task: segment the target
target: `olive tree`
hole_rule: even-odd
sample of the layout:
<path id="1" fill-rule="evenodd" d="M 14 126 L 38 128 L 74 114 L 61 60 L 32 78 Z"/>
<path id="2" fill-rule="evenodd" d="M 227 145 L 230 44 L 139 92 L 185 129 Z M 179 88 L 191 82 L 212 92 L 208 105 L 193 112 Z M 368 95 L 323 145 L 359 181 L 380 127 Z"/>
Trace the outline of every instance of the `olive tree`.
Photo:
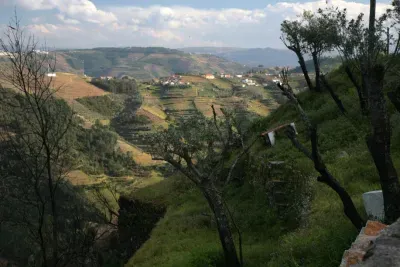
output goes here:
<path id="1" fill-rule="evenodd" d="M 366 116 L 371 127 L 371 133 L 366 136 L 366 143 L 378 172 L 383 193 L 386 221 L 391 222 L 400 217 L 400 186 L 398 176 L 392 160 L 390 148 L 391 140 L 391 130 L 390 119 L 384 94 L 384 83 L 387 72 L 392 68 L 399 51 L 399 36 L 388 35 L 387 25 L 392 23 L 392 27 L 399 33 L 396 29 L 396 16 L 398 8 L 398 1 L 394 1 L 393 7 L 376 20 L 376 1 L 370 0 L 370 13 L 368 27 L 364 21 L 364 17 L 361 13 L 357 18 L 349 19 L 346 10 L 328 9 L 319 11 L 321 20 L 326 20 L 325 24 L 334 25 L 327 41 L 331 41 L 340 54 L 347 74 L 357 90 L 362 114 Z M 388 47 L 393 47 L 392 51 L 388 51 Z M 388 42 L 395 44 L 391 46 Z"/>
<path id="2" fill-rule="evenodd" d="M 336 27 L 335 21 L 320 15 L 321 10 L 315 14 L 308 11 L 303 13 L 303 26 L 299 29 L 305 45 L 305 49 L 311 56 L 314 65 L 315 73 L 315 91 L 320 92 L 322 91 L 321 84 L 321 76 L 320 59 L 322 54 L 331 50 L 333 46 L 333 38 Z"/>
<path id="3" fill-rule="evenodd" d="M 310 90 L 314 90 L 314 88 L 309 75 L 305 62 L 304 55 L 306 52 L 306 45 L 302 33 L 304 25 L 302 24 L 305 22 L 301 21 L 293 20 L 295 21 L 285 20 L 281 25 L 281 30 L 282 34 L 281 39 L 284 44 L 287 48 L 295 53 L 298 59 L 298 62 L 301 68 L 308 87 Z"/>
<path id="4" fill-rule="evenodd" d="M 205 118 L 202 114 L 197 113 L 189 119 L 180 118 L 166 130 L 161 130 L 149 136 L 149 142 L 151 145 L 151 153 L 154 159 L 162 159 L 169 163 L 178 170 L 196 186 L 202 193 L 214 214 L 220 239 L 222 245 L 227 266 L 241 266 L 241 261 L 238 257 L 232 233 L 226 208 L 220 190 L 220 183 L 228 178 L 221 177 L 224 166 L 227 162 L 230 153 L 234 149 L 242 148 L 241 141 L 237 130 L 233 125 L 233 120 L 229 113 L 224 111 L 224 119 L 218 119 L 213 106 L 214 119 Z M 238 157 L 249 150 L 249 146 L 244 148 Z"/>

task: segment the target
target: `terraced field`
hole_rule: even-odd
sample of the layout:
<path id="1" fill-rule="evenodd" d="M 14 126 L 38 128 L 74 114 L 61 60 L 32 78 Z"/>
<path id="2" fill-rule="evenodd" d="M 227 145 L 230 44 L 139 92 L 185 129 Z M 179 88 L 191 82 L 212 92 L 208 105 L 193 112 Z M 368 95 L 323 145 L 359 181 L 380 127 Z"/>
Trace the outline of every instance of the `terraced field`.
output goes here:
<path id="1" fill-rule="evenodd" d="M 183 76 L 181 81 L 190 83 L 190 87 L 186 88 L 173 87 L 167 88 L 162 86 L 139 84 L 139 89 L 141 104 L 136 104 L 129 106 L 130 114 L 134 114 L 139 119 L 126 125 L 112 125 L 121 138 L 118 146 L 125 152 L 130 151 L 137 162 L 142 165 L 147 166 L 154 164 L 148 152 L 148 144 L 146 144 L 146 134 L 155 130 L 160 126 L 166 128 L 175 119 L 180 117 L 189 118 L 198 111 L 209 117 L 213 116 L 211 105 L 214 105 L 217 115 L 222 116 L 221 109 L 234 109 L 238 115 L 248 120 L 258 116 L 265 116 L 278 106 L 274 94 L 279 95 L 281 92 L 254 86 L 232 90 L 236 82 L 217 78 L 210 81 L 200 76 Z M 90 127 L 96 120 L 108 125 L 113 118 L 105 116 L 80 103 L 76 99 L 82 97 L 89 97 L 109 94 L 110 98 L 120 100 L 117 95 L 110 94 L 88 83 L 77 75 L 59 74 L 56 81 L 66 83 L 64 91 L 59 91 L 59 96 L 67 100 L 75 111 L 84 119 L 86 127 Z"/>

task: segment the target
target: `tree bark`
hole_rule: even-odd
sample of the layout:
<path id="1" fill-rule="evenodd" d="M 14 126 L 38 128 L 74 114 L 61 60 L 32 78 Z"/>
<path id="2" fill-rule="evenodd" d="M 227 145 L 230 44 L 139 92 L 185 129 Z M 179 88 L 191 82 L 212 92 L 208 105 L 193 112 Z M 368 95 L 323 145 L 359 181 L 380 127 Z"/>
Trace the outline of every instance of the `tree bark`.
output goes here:
<path id="1" fill-rule="evenodd" d="M 332 98 L 338 107 L 342 114 L 346 114 L 347 112 L 343 104 L 338 95 L 336 95 L 332 88 L 326 79 L 324 75 L 321 75 L 321 80 L 323 84 L 328 90 Z"/>
<path id="2" fill-rule="evenodd" d="M 350 196 L 347 192 L 334 177 L 330 174 L 322 160 L 320 155 L 318 151 L 318 142 L 317 131 L 313 126 L 310 130 L 310 136 L 312 144 L 312 154 L 296 139 L 294 131 L 289 129 L 285 132 L 291 141 L 292 141 L 293 145 L 306 155 L 310 159 L 314 162 L 314 166 L 315 170 L 319 172 L 321 176 L 318 177 L 317 180 L 329 186 L 333 190 L 337 193 L 341 200 L 345 214 L 355 227 L 359 230 L 366 224 L 359 214 Z"/>
<path id="3" fill-rule="evenodd" d="M 317 180 L 328 185 L 332 189 L 337 193 L 340 198 L 342 202 L 345 215 L 346 215 L 357 229 L 360 230 L 365 224 L 358 212 L 350 196 L 347 192 L 339 183 L 329 172 L 326 167 L 321 158 L 318 149 L 318 137 L 316 128 L 312 128 L 310 134 L 312 146 L 312 155 L 314 163 L 314 167 L 321 175 Z"/>
<path id="4" fill-rule="evenodd" d="M 400 112 L 400 99 L 398 91 L 390 91 L 392 92 L 388 92 L 387 95 L 389 99 L 396 108 L 397 111 Z"/>
<path id="5" fill-rule="evenodd" d="M 318 56 L 316 52 L 313 52 L 312 55 L 315 71 L 315 91 L 320 92 L 321 92 L 320 75 L 320 68 L 318 60 Z"/>
<path id="6" fill-rule="evenodd" d="M 387 36 L 386 45 L 386 54 L 389 55 L 390 53 L 390 29 L 391 28 L 387 27 L 386 38 Z"/>
<path id="7" fill-rule="evenodd" d="M 223 202 L 222 198 L 218 193 L 213 185 L 210 184 L 203 187 L 202 190 L 203 194 L 207 200 L 209 205 L 213 212 L 217 223 L 218 232 L 223 249 L 226 263 L 226 266 L 233 267 L 241 267 L 240 262 L 238 257 L 229 223 L 228 217 L 225 211 Z"/>
<path id="8" fill-rule="evenodd" d="M 314 90 L 314 88 L 313 86 L 310 78 L 308 72 L 303 55 L 302 56 L 301 52 L 296 52 L 296 54 L 299 60 L 298 62 L 299 62 L 301 68 L 305 79 L 308 87 L 310 90 Z"/>
<path id="9" fill-rule="evenodd" d="M 367 99 L 364 93 L 365 90 L 364 90 L 362 86 L 364 86 L 365 84 L 363 81 L 361 87 L 359 84 L 353 74 L 349 66 L 345 66 L 345 71 L 347 75 L 353 84 L 356 88 L 358 95 L 360 106 L 361 111 L 363 115 L 368 115 L 368 108 Z"/>
<path id="10" fill-rule="evenodd" d="M 369 26 L 369 30 L 368 35 L 369 33 L 368 39 L 369 37 L 368 44 L 368 65 L 370 65 L 375 48 L 375 28 L 376 8 L 376 0 L 370 0 L 370 7 Z"/>
<path id="11" fill-rule="evenodd" d="M 388 223 L 394 222 L 398 218 L 400 217 L 400 186 L 398 176 L 391 157 L 390 147 L 391 143 L 391 132 L 390 119 L 387 110 L 383 90 L 384 67 L 380 65 L 376 65 L 370 68 L 369 75 L 367 75 L 367 85 L 369 96 L 370 114 L 370 121 L 372 128 L 372 134 L 367 137 L 367 144 L 379 174 L 381 186 L 383 193 L 385 213 L 385 218 Z"/>

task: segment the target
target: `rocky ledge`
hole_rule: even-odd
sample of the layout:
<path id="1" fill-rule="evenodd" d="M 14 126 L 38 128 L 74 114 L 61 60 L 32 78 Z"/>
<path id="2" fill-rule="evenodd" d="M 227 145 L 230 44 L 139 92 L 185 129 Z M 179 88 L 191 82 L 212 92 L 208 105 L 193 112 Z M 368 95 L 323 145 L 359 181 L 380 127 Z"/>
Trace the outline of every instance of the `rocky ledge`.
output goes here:
<path id="1" fill-rule="evenodd" d="M 398 221 L 389 226 L 376 221 L 368 221 L 366 226 L 361 231 L 354 243 L 352 245 L 350 249 L 345 251 L 343 257 L 340 267 L 400 267 L 400 218 Z"/>

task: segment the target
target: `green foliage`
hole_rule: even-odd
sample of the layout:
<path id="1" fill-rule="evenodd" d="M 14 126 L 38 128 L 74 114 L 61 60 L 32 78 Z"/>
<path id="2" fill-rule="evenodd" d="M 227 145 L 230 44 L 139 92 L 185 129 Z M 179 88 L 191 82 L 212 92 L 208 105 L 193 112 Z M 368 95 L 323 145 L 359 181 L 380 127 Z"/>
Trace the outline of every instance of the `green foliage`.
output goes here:
<path id="1" fill-rule="evenodd" d="M 81 157 L 80 158 L 80 162 L 82 165 L 82 170 L 89 174 L 99 174 L 104 173 L 111 176 L 118 176 L 131 175 L 136 166 L 135 162 L 134 162 L 130 153 L 124 153 L 117 149 L 117 135 L 106 126 L 102 126 L 98 121 L 91 129 L 78 128 L 76 135 L 76 149 Z"/>
<path id="2" fill-rule="evenodd" d="M 109 80 L 105 79 L 106 80 L 96 78 L 91 80 L 91 83 L 96 86 L 106 91 L 118 94 L 124 94 L 133 95 L 137 94 L 138 87 L 136 81 L 133 79 L 125 79 L 127 78 L 120 79 L 114 78 Z"/>
<path id="3" fill-rule="evenodd" d="M 269 267 L 292 266 L 331 267 L 339 265 L 344 250 L 348 248 L 358 233 L 344 214 L 342 205 L 336 193 L 324 184 L 317 182 L 313 163 L 294 147 L 284 135 L 277 135 L 276 146 L 267 149 L 261 141 L 253 147 L 249 157 L 236 167 L 234 175 L 244 177 L 243 183 L 224 189 L 224 196 L 236 222 L 242 232 L 244 260 L 246 266 L 265 266 Z M 300 94 L 299 98 L 306 112 L 318 127 L 320 152 L 329 170 L 350 194 L 359 212 L 365 218 L 362 197 L 362 193 L 380 188 L 379 177 L 365 142 L 365 136 L 369 129 L 368 121 L 361 115 L 356 91 L 340 67 L 327 77 L 349 112 L 348 116 L 343 116 L 327 92 L 320 93 L 306 92 Z M 200 214 L 210 214 L 209 208 L 198 191 L 175 176 L 138 192 L 139 197 L 153 198 L 168 205 L 167 213 L 154 230 L 151 237 L 129 262 L 128 266 L 200 266 L 218 266 L 220 249 L 217 234 L 213 227 L 213 221 Z M 288 122 L 295 122 L 299 134 L 298 138 L 307 148 L 311 149 L 305 128 L 294 106 L 285 103 L 267 117 L 256 120 L 250 128 L 254 135 Z M 293 199 L 288 209 L 278 209 L 271 204 L 271 192 L 268 186 L 269 180 L 286 180 L 288 186 L 283 190 Z M 389 103 L 393 128 L 392 145 L 393 160 L 396 167 L 400 168 L 400 116 Z M 268 161 L 285 161 L 284 167 L 277 172 L 268 169 Z"/>
<path id="4" fill-rule="evenodd" d="M 78 102 L 84 105 L 91 110 L 99 113 L 102 115 L 109 117 L 113 117 L 119 112 L 123 109 L 124 105 L 123 104 L 123 100 L 115 99 L 117 98 L 112 99 L 112 96 L 108 95 L 103 96 L 85 97 L 77 99 Z"/>

